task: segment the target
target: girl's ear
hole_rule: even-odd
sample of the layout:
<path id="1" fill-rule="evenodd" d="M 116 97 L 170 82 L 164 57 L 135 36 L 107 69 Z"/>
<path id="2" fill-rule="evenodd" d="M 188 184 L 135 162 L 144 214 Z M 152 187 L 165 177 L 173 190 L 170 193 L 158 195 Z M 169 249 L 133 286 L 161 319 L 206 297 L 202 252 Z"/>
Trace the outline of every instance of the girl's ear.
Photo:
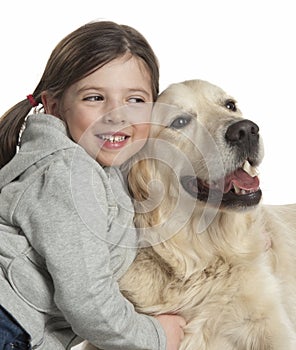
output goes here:
<path id="1" fill-rule="evenodd" d="M 52 96 L 49 92 L 45 91 L 43 93 L 42 91 L 41 97 L 42 103 L 44 107 L 45 113 L 53 115 L 60 118 L 58 106 L 58 101 L 57 99 L 52 97 Z"/>

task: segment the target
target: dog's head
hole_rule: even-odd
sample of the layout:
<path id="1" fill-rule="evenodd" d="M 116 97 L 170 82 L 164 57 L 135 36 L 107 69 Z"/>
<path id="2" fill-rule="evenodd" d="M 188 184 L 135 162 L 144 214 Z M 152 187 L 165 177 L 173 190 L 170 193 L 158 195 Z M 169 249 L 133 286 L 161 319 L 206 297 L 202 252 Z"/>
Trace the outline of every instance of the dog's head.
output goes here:
<path id="1" fill-rule="evenodd" d="M 142 175 L 142 184 L 146 184 L 156 179 L 164 183 L 164 191 L 174 196 L 178 192 L 178 197 L 182 193 L 174 189 L 177 184 L 193 197 L 203 203 L 207 203 L 212 206 L 226 209 L 230 208 L 241 209 L 257 205 L 261 198 L 261 193 L 256 168 L 263 159 L 263 147 L 259 133 L 259 128 L 255 123 L 243 117 L 234 98 L 225 93 L 221 88 L 202 80 L 192 80 L 171 85 L 160 95 L 153 112 L 151 135 L 149 143 L 145 151 L 148 152 L 149 164 L 142 161 L 136 169 L 135 174 L 138 179 Z M 141 196 L 137 181 L 134 176 L 130 181 L 133 193 L 140 200 L 147 199 L 148 195 Z M 168 206 L 171 199 L 167 199 Z"/>

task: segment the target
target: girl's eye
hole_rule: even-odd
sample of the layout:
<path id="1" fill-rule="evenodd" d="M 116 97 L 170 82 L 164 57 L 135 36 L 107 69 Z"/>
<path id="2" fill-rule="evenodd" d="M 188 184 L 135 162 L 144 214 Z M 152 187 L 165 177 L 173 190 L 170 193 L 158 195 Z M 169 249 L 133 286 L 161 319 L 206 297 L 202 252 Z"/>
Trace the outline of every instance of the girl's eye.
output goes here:
<path id="1" fill-rule="evenodd" d="M 145 103 L 145 100 L 143 98 L 137 97 L 133 97 L 131 98 L 130 99 L 129 97 L 128 102 L 133 103 Z"/>
<path id="2" fill-rule="evenodd" d="M 103 101 L 104 99 L 104 97 L 100 95 L 92 95 L 94 96 L 89 96 L 82 99 L 85 101 Z"/>
<path id="3" fill-rule="evenodd" d="M 227 100 L 225 103 L 225 107 L 231 111 L 236 112 L 237 110 L 236 104 L 234 100 Z"/>
<path id="4" fill-rule="evenodd" d="M 192 118 L 191 116 L 187 115 L 182 115 L 178 117 L 169 125 L 170 128 L 179 129 L 183 128 L 191 122 Z"/>

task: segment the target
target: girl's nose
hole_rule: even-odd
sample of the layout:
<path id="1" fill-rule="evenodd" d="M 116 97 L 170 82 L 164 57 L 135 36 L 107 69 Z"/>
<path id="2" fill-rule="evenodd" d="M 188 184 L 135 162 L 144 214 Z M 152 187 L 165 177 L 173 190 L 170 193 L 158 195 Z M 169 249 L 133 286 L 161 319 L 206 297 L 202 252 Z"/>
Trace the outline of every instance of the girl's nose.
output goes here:
<path id="1" fill-rule="evenodd" d="M 113 124 L 122 124 L 126 123 L 127 119 L 126 112 L 126 106 L 121 106 L 109 110 L 103 117 L 103 121 L 106 123 Z"/>

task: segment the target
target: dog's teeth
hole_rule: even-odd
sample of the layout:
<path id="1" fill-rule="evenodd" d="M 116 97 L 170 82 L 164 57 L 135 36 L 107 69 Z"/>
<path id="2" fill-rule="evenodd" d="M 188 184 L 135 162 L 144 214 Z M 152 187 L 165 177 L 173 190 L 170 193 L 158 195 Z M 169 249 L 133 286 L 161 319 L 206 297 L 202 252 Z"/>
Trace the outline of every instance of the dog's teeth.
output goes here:
<path id="1" fill-rule="evenodd" d="M 242 167 L 244 171 L 248 173 L 251 177 L 254 177 L 258 175 L 258 172 L 256 168 L 252 166 L 251 165 L 247 160 L 246 160 L 243 165 L 243 167 Z"/>
<path id="2" fill-rule="evenodd" d="M 241 194 L 242 190 L 234 184 L 233 183 L 234 190 L 236 194 Z"/>

